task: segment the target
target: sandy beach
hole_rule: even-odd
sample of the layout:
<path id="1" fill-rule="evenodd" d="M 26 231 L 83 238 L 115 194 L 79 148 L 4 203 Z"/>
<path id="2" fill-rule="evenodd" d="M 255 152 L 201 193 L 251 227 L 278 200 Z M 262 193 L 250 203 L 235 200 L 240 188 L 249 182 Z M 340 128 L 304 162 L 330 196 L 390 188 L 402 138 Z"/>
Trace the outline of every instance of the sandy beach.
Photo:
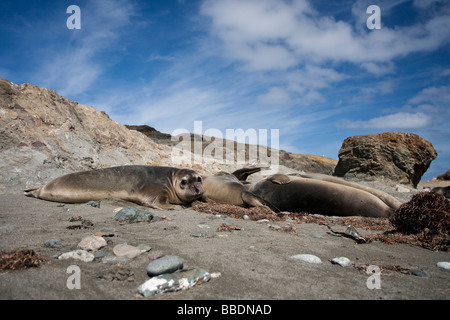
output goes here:
<path id="1" fill-rule="evenodd" d="M 40 267 L 21 270 L 0 271 L 0 299 L 118 299 L 183 300 L 206 299 L 210 300 L 247 299 L 287 300 L 306 299 L 340 299 L 349 300 L 372 299 L 448 299 L 450 295 L 450 271 L 437 267 L 437 261 L 450 261 L 449 252 L 438 252 L 417 246 L 396 243 L 390 244 L 375 241 L 361 245 L 346 237 L 340 237 L 329 231 L 345 232 L 348 221 L 337 217 L 325 217 L 326 223 L 300 223 L 296 220 L 260 222 L 204 213 L 181 207 L 172 211 L 149 210 L 156 216 L 163 217 L 157 221 L 125 224 L 114 220 L 115 209 L 136 204 L 114 200 L 103 200 L 99 209 L 85 204 L 61 204 L 26 197 L 19 193 L 0 195 L 0 251 L 23 248 L 31 249 L 47 260 Z M 184 260 L 184 269 L 201 268 L 217 276 L 209 281 L 184 291 L 161 293 L 148 298 L 141 297 L 136 288 L 147 280 L 146 267 L 150 261 L 162 255 L 175 255 Z M 110 234 L 104 237 L 109 244 L 97 252 L 112 255 L 113 246 L 125 242 L 132 246 L 144 245 L 151 246 L 151 250 L 125 262 L 117 263 L 106 263 L 100 259 L 89 262 L 74 260 L 57 260 L 55 255 L 77 249 L 78 244 L 84 237 L 108 229 Z M 79 266 L 81 273 L 80 289 L 69 289 L 67 284 L 70 274 L 66 271 L 70 265 Z M 380 267 L 378 288 L 370 288 L 371 276 L 362 269 L 370 265 Z M 311 254 L 320 258 L 322 263 L 313 264 L 291 258 L 300 254 Z M 344 256 L 351 260 L 351 266 L 345 267 L 331 263 L 331 259 Z M 359 233 L 364 236 L 384 230 L 368 230 L 357 226 L 359 218 L 353 218 L 354 224 Z M 54 247 L 45 246 L 45 242 L 53 238 L 60 239 L 61 245 Z M 223 224 L 236 227 L 229 231 L 218 231 Z M 72 218 L 80 216 L 90 223 L 82 224 Z M 421 270 L 420 275 L 414 275 L 413 270 Z"/>

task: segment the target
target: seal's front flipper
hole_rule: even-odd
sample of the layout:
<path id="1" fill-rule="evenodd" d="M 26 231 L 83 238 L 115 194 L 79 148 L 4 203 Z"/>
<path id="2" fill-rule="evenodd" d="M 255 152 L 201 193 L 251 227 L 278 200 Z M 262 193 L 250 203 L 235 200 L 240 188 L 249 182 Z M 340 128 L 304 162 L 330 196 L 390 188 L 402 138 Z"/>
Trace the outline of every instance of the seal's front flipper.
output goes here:
<path id="1" fill-rule="evenodd" d="M 270 208 L 273 211 L 278 213 L 280 210 L 268 202 L 252 193 L 247 191 L 243 191 L 241 195 L 242 199 L 245 204 L 249 206 L 256 207 L 262 206 Z"/>
<path id="2" fill-rule="evenodd" d="M 143 204 L 143 205 L 154 209 L 165 210 L 172 210 L 176 209 L 176 206 L 168 202 L 168 195 L 167 195 L 163 193 L 158 195 L 152 200 L 151 198 L 146 202 L 141 204 Z"/>

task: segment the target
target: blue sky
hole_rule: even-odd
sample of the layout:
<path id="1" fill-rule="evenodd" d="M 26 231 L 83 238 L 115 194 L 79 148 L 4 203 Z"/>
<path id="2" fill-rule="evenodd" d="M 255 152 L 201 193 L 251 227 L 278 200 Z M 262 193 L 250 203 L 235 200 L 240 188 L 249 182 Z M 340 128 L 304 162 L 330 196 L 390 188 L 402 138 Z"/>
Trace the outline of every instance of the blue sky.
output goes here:
<path id="1" fill-rule="evenodd" d="M 353 1 L 273 0 L 199 0 L 135 1 L 131 0 L 11 1 L 0 2 L 0 76 L 16 83 L 26 82 L 56 90 L 60 95 L 107 112 L 113 120 L 126 124 L 146 124 L 168 134 L 181 127 L 193 132 L 195 121 L 202 121 L 203 130 L 216 128 L 225 134 L 225 129 L 279 129 L 279 147 L 290 152 L 322 155 L 337 159 L 343 140 L 350 136 L 395 131 L 416 133 L 431 142 L 439 154 L 423 178 L 429 179 L 446 171 L 450 166 L 450 2 L 445 0 L 357 0 Z M 381 12 L 381 29 L 368 29 L 366 22 L 370 15 L 365 12 L 370 5 L 379 5 Z M 78 5 L 81 11 L 81 29 L 67 29 L 66 22 L 70 15 L 65 10 L 71 5 Z"/>

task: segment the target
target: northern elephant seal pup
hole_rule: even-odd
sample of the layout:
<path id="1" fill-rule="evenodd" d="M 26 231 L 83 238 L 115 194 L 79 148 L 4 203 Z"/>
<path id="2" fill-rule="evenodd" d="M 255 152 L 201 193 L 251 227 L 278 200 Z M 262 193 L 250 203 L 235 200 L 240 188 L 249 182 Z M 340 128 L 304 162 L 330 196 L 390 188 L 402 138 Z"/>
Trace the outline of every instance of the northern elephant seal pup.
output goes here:
<path id="1" fill-rule="evenodd" d="M 315 174 L 292 174 L 304 178 L 320 180 L 335 183 L 344 185 L 365 191 L 370 193 L 376 196 L 392 209 L 395 211 L 399 208 L 402 203 L 392 196 L 382 191 L 356 183 L 350 182 L 340 178 L 323 174 L 313 173 Z"/>
<path id="2" fill-rule="evenodd" d="M 291 179 L 287 176 L 282 174 L 276 174 L 253 185 L 249 190 L 256 195 L 275 206 L 282 211 L 297 212 L 305 211 L 311 213 L 326 215 L 347 216 L 388 217 L 394 210 L 377 197 L 370 193 L 363 190 L 340 184 L 326 181 L 306 178 L 297 178 Z"/>
<path id="3" fill-rule="evenodd" d="M 144 206 L 160 209 L 168 209 L 173 208 L 172 204 L 187 204 L 201 197 L 203 193 L 202 178 L 198 173 L 192 170 L 167 167 L 136 165 L 122 166 L 72 173 L 56 178 L 44 186 L 25 190 L 25 195 L 36 198 L 58 202 L 77 203 L 108 198 L 115 198 L 134 202 Z"/>
<path id="4" fill-rule="evenodd" d="M 220 172 L 215 175 L 204 178 L 203 183 L 204 189 L 203 200 L 211 199 L 212 200 L 219 203 L 230 204 L 245 207 L 251 207 L 266 206 L 275 211 L 279 211 L 269 203 L 266 201 L 248 191 L 244 185 L 235 175 L 224 172 Z"/>

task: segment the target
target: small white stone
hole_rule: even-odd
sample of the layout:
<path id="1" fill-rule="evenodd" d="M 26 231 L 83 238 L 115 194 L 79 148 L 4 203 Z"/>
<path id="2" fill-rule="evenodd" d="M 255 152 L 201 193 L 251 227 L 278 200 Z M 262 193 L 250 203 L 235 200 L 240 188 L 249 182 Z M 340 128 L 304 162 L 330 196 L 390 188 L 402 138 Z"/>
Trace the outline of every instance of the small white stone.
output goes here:
<path id="1" fill-rule="evenodd" d="M 442 261 L 444 262 L 438 262 L 437 265 L 438 267 L 448 270 L 450 270 L 450 262 Z"/>
<path id="2" fill-rule="evenodd" d="M 151 296 L 158 293 L 164 292 L 164 289 L 169 286 L 168 280 L 155 277 L 148 280 L 142 284 L 138 287 L 138 292 L 145 296 Z"/>
<path id="3" fill-rule="evenodd" d="M 290 257 L 297 260 L 301 260 L 310 263 L 317 264 L 321 264 L 322 262 L 320 258 L 314 255 L 310 254 L 298 254 L 300 255 L 295 255 Z"/>
<path id="4" fill-rule="evenodd" d="M 63 254 L 58 257 L 59 260 L 66 260 L 72 258 L 78 260 L 84 261 L 85 262 L 89 262 L 93 261 L 95 257 L 94 254 L 91 253 L 85 250 L 79 249 L 80 250 L 71 251 Z"/>
<path id="5" fill-rule="evenodd" d="M 333 259 L 330 261 L 334 264 L 337 264 L 343 267 L 347 267 L 351 265 L 351 260 L 345 257 L 337 257 Z"/>

